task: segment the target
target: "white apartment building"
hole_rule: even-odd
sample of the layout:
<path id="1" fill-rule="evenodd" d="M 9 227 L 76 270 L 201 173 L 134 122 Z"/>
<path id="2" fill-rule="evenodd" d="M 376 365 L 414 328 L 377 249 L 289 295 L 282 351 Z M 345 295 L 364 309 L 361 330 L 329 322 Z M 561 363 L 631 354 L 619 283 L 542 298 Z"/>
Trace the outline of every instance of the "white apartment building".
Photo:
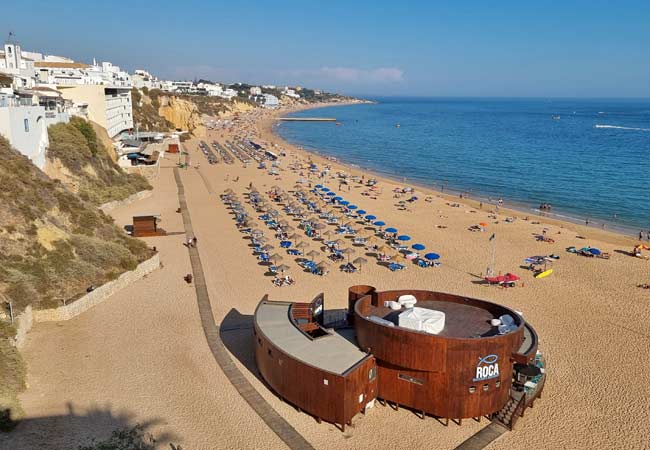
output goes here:
<path id="1" fill-rule="evenodd" d="M 262 90 L 260 87 L 254 86 L 250 88 L 250 94 L 255 96 L 256 95 L 260 95 L 262 94 Z"/>
<path id="2" fill-rule="evenodd" d="M 133 120 L 131 91 L 130 87 L 102 85 L 67 85 L 58 87 L 64 99 L 70 100 L 77 107 L 86 106 L 88 119 L 97 123 L 107 130 L 108 135 L 112 138 L 124 131 L 129 130 L 133 128 Z"/>
<path id="3" fill-rule="evenodd" d="M 277 97 L 273 95 L 269 94 L 263 94 L 264 100 L 264 106 L 265 108 L 274 109 L 278 107 L 279 107 L 279 101 Z"/>
<path id="4" fill-rule="evenodd" d="M 111 138 L 122 132 L 133 128 L 133 118 L 131 92 L 132 83 L 130 75 L 108 61 L 98 64 L 94 60 L 92 65 L 66 61 L 58 61 L 44 60 L 34 62 L 34 67 L 37 72 L 37 84 L 44 86 L 54 87 L 62 93 L 63 98 L 69 100 L 76 109 L 85 111 L 88 119 L 97 123 L 106 129 Z"/>

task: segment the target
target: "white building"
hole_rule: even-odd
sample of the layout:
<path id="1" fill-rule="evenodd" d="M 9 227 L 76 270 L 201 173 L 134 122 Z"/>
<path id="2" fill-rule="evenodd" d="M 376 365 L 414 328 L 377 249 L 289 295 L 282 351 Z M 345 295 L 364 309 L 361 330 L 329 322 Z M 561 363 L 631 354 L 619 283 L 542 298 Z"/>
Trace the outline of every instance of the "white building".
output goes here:
<path id="1" fill-rule="evenodd" d="M 224 90 L 221 96 L 221 97 L 225 98 L 230 99 L 237 96 L 239 92 L 231 88 L 228 88 Z"/>
<path id="2" fill-rule="evenodd" d="M 101 85 L 68 85 L 59 87 L 63 98 L 71 101 L 75 107 L 87 110 L 88 119 L 98 124 L 107 130 L 108 135 L 112 138 L 124 131 L 133 129 L 133 118 L 131 92 L 130 87 Z"/>
<path id="3" fill-rule="evenodd" d="M 141 89 L 145 87 L 149 89 L 161 89 L 161 82 L 154 76 L 147 71 L 141 69 L 137 69 L 131 77 L 131 79 L 133 86 L 138 89 Z"/>
<path id="4" fill-rule="evenodd" d="M 255 96 L 256 95 L 260 95 L 262 94 L 262 90 L 260 87 L 254 86 L 250 88 L 250 94 Z"/>
<path id="5" fill-rule="evenodd" d="M 49 143 L 47 128 L 51 124 L 63 121 L 68 122 L 68 115 L 58 110 L 63 101 L 54 93 L 45 94 L 34 91 L 15 91 L 11 88 L 0 88 L 0 133 L 6 138 L 14 148 L 27 157 L 40 169 L 44 169 L 46 153 Z"/>
<path id="6" fill-rule="evenodd" d="M 116 66 L 109 62 L 102 62 L 100 66 L 94 60 L 92 65 L 74 62 L 62 61 L 42 60 L 33 63 L 37 74 L 37 85 L 53 87 L 60 91 L 64 99 L 69 100 L 75 109 L 86 112 L 88 119 L 97 123 L 106 129 L 111 138 L 122 132 L 133 128 L 133 118 L 131 92 L 132 83 L 130 75 Z"/>
<path id="7" fill-rule="evenodd" d="M 265 108 L 274 109 L 278 107 L 279 107 L 279 101 L 277 97 L 273 95 L 269 94 L 263 94 L 264 100 L 264 106 Z"/>
<path id="8" fill-rule="evenodd" d="M 285 96 L 297 99 L 300 98 L 300 95 L 296 93 L 297 92 L 293 89 L 288 88 L 290 87 L 284 87 L 286 88 L 282 91 L 282 95 L 286 95 Z"/>
<path id="9" fill-rule="evenodd" d="M 201 82 L 196 86 L 200 89 L 205 91 L 208 96 L 216 96 L 221 97 L 223 93 L 223 87 L 219 84 L 215 83 L 211 83 Z"/>

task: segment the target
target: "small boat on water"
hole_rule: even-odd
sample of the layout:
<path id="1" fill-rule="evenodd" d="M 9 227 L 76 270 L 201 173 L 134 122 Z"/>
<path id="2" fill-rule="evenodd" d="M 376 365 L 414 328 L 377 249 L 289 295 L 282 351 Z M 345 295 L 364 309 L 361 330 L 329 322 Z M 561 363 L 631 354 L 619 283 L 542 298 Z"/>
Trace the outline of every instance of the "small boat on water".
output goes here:
<path id="1" fill-rule="evenodd" d="M 401 125 L 398 123 L 394 126 L 397 128 L 400 128 Z"/>
<path id="2" fill-rule="evenodd" d="M 561 116 L 559 115 L 553 115 L 552 118 L 554 120 L 560 120 L 561 118 Z"/>

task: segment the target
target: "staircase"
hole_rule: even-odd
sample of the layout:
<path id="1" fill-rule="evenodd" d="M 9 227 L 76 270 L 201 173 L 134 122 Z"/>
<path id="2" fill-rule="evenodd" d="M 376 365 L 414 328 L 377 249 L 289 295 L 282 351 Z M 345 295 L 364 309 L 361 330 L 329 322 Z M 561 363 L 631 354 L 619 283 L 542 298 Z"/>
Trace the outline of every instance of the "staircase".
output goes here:
<path id="1" fill-rule="evenodd" d="M 512 430 L 517 419 L 523 412 L 526 403 L 525 394 L 521 392 L 512 391 L 508 401 L 501 410 L 494 414 L 493 421 L 501 425 L 510 430 Z"/>

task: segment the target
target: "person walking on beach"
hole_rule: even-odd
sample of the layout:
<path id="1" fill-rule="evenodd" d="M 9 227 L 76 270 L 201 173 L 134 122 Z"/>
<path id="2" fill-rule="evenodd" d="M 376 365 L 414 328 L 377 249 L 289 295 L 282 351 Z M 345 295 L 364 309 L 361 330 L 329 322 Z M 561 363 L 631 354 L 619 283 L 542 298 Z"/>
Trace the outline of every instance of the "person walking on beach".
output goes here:
<path id="1" fill-rule="evenodd" d="M 643 233 L 642 229 L 639 233 L 639 241 L 642 241 L 643 239 Z"/>

